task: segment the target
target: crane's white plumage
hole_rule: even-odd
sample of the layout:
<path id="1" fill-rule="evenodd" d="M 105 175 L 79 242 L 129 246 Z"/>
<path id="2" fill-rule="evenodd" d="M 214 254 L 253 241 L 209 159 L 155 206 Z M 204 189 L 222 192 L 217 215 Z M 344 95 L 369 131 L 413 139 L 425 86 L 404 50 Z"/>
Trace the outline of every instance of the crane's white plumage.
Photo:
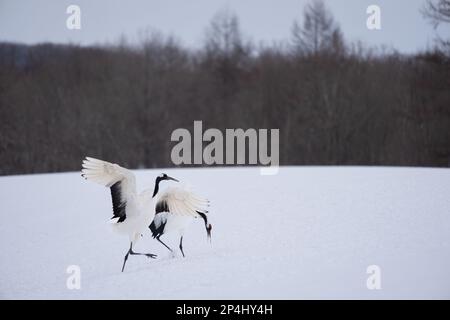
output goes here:
<path id="1" fill-rule="evenodd" d="M 183 187 L 170 187 L 165 190 L 158 198 L 157 207 L 164 204 L 168 205 L 168 212 L 172 214 L 177 215 L 197 217 L 198 215 L 197 211 L 205 211 L 208 205 L 209 201 L 196 195 L 192 192 L 185 186 Z"/>
<path id="2" fill-rule="evenodd" d="M 87 179 L 100 184 L 107 187 L 111 187 L 115 183 L 119 181 L 127 182 L 126 183 L 129 188 L 131 192 L 136 192 L 135 176 L 131 171 L 116 164 L 114 164 L 101 160 L 89 157 L 83 160 L 82 168 L 82 175 Z"/>
<path id="3" fill-rule="evenodd" d="M 110 188 L 113 204 L 113 209 L 114 217 L 110 220 L 116 232 L 128 234 L 131 242 L 136 242 L 151 222 L 154 216 L 154 201 L 152 201 L 152 193 L 147 190 L 138 195 L 136 189 L 135 176 L 131 171 L 116 164 L 114 164 L 94 158 L 87 157 L 83 162 L 83 167 L 82 174 L 84 178 Z"/>

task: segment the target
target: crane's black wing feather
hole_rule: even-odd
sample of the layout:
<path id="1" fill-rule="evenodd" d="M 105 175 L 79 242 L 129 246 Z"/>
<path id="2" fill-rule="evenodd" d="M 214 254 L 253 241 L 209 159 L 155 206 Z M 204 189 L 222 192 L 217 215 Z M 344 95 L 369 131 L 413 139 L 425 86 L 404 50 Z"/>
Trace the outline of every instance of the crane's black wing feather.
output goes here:
<path id="1" fill-rule="evenodd" d="M 123 222 L 126 218 L 126 201 L 123 200 L 122 193 L 122 186 L 121 181 L 119 181 L 115 183 L 110 187 L 112 200 L 113 210 L 113 216 L 111 219 L 119 218 L 117 222 Z"/>

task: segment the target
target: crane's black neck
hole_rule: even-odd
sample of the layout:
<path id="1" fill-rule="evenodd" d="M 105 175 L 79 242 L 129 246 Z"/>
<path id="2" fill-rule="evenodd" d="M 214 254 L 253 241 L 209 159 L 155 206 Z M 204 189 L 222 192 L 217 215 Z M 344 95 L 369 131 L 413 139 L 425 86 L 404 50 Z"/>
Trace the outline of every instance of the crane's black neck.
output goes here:
<path id="1" fill-rule="evenodd" d="M 158 176 L 155 181 L 155 183 L 154 192 L 152 197 L 155 197 L 159 190 L 159 184 L 162 179 L 163 178 L 161 178 Z"/>

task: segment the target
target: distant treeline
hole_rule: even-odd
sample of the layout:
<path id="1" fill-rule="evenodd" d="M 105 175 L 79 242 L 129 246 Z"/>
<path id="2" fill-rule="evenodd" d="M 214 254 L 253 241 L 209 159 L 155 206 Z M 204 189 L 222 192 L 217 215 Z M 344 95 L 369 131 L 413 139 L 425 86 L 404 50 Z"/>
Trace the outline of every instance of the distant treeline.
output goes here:
<path id="1" fill-rule="evenodd" d="M 128 44 L 124 39 L 115 45 L 92 47 L 46 44 L 30 46 L 6 43 L 0 44 L 0 174 L 11 174 L 79 170 L 82 158 L 87 155 L 109 160 L 132 168 L 172 166 L 170 154 L 175 142 L 170 141 L 171 132 L 178 127 L 192 130 L 194 120 L 203 120 L 203 128 L 280 128 L 280 161 L 282 165 L 377 165 L 450 166 L 450 61 L 447 54 L 435 49 L 420 54 L 406 56 L 391 50 L 373 50 L 358 44 L 348 44 L 330 14 L 315 1 L 305 12 L 303 23 L 294 23 L 289 41 L 268 45 L 255 45 L 241 34 L 237 17 L 227 12 L 222 12 L 213 19 L 206 33 L 204 47 L 197 49 L 188 49 L 172 38 L 155 33 L 146 33 L 139 44 Z"/>

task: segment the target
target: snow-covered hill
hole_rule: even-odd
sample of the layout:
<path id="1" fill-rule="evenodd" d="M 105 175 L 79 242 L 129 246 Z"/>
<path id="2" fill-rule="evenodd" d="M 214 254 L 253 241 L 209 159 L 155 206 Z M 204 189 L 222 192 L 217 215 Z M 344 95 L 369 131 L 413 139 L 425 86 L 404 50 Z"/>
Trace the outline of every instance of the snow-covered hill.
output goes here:
<path id="1" fill-rule="evenodd" d="M 209 216 L 213 225 L 212 244 L 208 244 L 202 220 L 195 221 L 185 237 L 184 246 L 187 257 L 170 257 L 166 249 L 148 235 L 136 247 L 136 251 L 158 253 L 158 259 L 152 260 L 142 257 L 130 257 L 124 274 L 119 271 L 129 244 L 127 239 L 111 232 L 106 223 L 111 216 L 110 190 L 83 180 L 78 173 L 0 177 L 1 208 L 0 213 L 0 298 L 143 298 L 147 299 L 246 298 L 359 298 L 368 299 L 391 298 L 450 298 L 450 169 L 339 167 L 282 167 L 277 176 L 260 176 L 257 168 L 136 170 L 139 188 L 152 188 L 155 176 L 163 171 L 177 178 L 191 183 L 197 192 L 213 201 Z M 69 290 L 66 286 L 68 265 L 78 265 L 81 269 L 81 290 Z M 366 285 L 368 265 L 378 265 L 381 271 L 381 290 L 369 290 Z M 175 248 L 177 239 L 165 238 Z"/>

